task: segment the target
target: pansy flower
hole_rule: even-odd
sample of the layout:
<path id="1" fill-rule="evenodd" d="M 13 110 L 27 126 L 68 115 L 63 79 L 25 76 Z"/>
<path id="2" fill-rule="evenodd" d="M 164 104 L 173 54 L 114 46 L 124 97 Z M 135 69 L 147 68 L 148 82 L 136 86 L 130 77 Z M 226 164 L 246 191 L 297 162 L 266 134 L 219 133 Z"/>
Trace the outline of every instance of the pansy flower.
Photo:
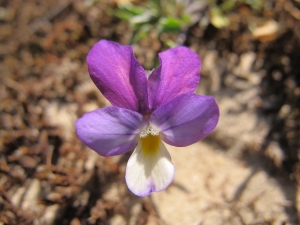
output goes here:
<path id="1" fill-rule="evenodd" d="M 87 57 L 88 70 L 92 80 L 105 97 L 109 100 L 112 106 L 92 111 L 83 115 L 76 123 L 77 135 L 82 142 L 102 156 L 110 156 L 119 155 L 134 150 L 127 164 L 125 178 L 129 189 L 138 196 L 145 196 L 165 189 L 172 181 L 174 174 L 174 168 L 169 154 L 163 142 L 173 146 L 184 147 L 192 144 L 202 139 L 213 131 L 218 122 L 219 112 L 215 99 L 210 96 L 202 96 L 193 94 L 200 80 L 200 70 L 201 62 L 197 54 L 185 47 L 175 47 L 159 54 L 160 65 L 149 74 L 144 70 L 135 57 L 131 46 L 123 46 L 113 42 L 101 40 L 92 48 Z"/>

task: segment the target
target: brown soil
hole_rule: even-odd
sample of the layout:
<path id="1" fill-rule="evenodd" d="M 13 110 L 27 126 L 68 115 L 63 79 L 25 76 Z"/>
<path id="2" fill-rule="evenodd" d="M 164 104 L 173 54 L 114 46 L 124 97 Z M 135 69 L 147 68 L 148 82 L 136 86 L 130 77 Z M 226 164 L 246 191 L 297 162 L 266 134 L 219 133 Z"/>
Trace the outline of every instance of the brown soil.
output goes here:
<path id="1" fill-rule="evenodd" d="M 33 224 L 128 224 L 132 225 L 153 224 L 174 224 L 168 217 L 164 204 L 169 201 L 167 189 L 160 198 L 168 200 L 159 202 L 158 196 L 141 198 L 135 196 L 127 189 L 124 179 L 124 172 L 130 153 L 118 157 L 102 158 L 86 147 L 77 139 L 73 123 L 86 112 L 109 104 L 90 80 L 85 61 L 88 51 L 99 39 L 109 39 L 126 45 L 133 33 L 128 24 L 109 14 L 109 8 L 117 6 L 112 3 L 70 0 L 60 1 L 38 1 L 0 0 L 0 165 L 0 224 L 18 225 Z M 269 8 L 265 8 L 262 13 L 254 13 L 248 6 L 241 6 L 228 15 L 232 23 L 229 27 L 219 30 L 210 25 L 201 30 L 197 24 L 188 29 L 183 44 L 198 52 L 203 62 L 201 83 L 197 92 L 208 95 L 214 95 L 220 104 L 221 116 L 220 124 L 214 133 L 204 140 L 209 155 L 216 151 L 222 151 L 220 160 L 225 164 L 232 159 L 235 166 L 245 174 L 253 169 L 263 171 L 264 182 L 269 185 L 272 179 L 277 181 L 274 190 L 282 190 L 282 198 L 272 203 L 272 194 L 267 198 L 271 205 L 277 204 L 283 209 L 270 211 L 270 215 L 275 212 L 282 213 L 283 217 L 276 220 L 265 216 L 269 202 L 259 210 L 244 205 L 250 217 L 237 216 L 237 220 L 227 224 L 278 224 L 298 224 L 296 216 L 300 211 L 298 190 L 300 182 L 300 66 L 300 2 L 291 0 L 268 1 Z M 134 44 L 136 55 L 146 70 L 154 67 L 156 54 L 165 49 L 163 40 L 167 37 L 177 41 L 177 34 L 158 36 L 155 30 L 146 38 Z M 249 23 L 269 29 L 267 21 L 277 21 L 279 29 L 267 35 L 254 35 L 249 28 Z M 225 207 L 231 216 L 237 210 L 238 200 L 229 203 L 220 192 L 220 201 L 230 205 Z M 170 186 L 171 202 L 176 200 L 177 193 L 173 188 L 175 183 Z M 222 190 L 223 186 L 218 182 L 210 184 L 212 189 Z M 187 194 L 179 197 L 183 202 L 200 196 L 195 194 L 186 199 Z M 178 171 L 186 171 L 175 156 Z M 202 220 L 198 224 L 205 224 L 205 214 L 201 211 Z M 189 182 L 178 177 L 175 182 Z M 207 172 L 213 167 L 213 163 L 208 163 Z M 230 182 L 226 186 L 234 188 L 236 184 Z M 219 171 L 229 177 L 236 175 Z M 209 209 L 206 215 L 216 215 Z M 241 175 L 240 180 L 249 178 Z M 178 151 L 190 151 L 186 148 Z M 224 211 L 219 201 L 218 206 Z"/>

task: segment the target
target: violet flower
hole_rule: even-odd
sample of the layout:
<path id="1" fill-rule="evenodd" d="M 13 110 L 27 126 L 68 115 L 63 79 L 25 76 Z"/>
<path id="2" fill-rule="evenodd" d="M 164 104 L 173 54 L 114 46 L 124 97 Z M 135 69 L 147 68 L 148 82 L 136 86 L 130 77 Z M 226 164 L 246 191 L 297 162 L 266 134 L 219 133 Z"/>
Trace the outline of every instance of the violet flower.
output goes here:
<path id="1" fill-rule="evenodd" d="M 202 139 L 213 131 L 218 122 L 219 112 L 215 99 L 210 96 L 201 96 L 193 93 L 198 85 L 200 78 L 199 72 L 201 63 L 197 54 L 185 47 L 179 47 L 173 48 L 159 54 L 160 64 L 148 77 L 145 71 L 135 57 L 131 46 L 122 46 L 113 42 L 101 40 L 92 48 L 87 57 L 88 70 L 92 80 L 105 97 L 111 102 L 112 106 L 86 113 L 76 123 L 77 135 L 82 142 L 102 156 L 111 156 L 123 154 L 135 148 L 127 164 L 125 179 L 130 191 L 139 196 L 145 196 L 165 189 L 172 181 L 174 174 L 174 167 L 171 161 L 171 157 L 162 141 L 174 146 L 182 147 L 190 145 Z"/>

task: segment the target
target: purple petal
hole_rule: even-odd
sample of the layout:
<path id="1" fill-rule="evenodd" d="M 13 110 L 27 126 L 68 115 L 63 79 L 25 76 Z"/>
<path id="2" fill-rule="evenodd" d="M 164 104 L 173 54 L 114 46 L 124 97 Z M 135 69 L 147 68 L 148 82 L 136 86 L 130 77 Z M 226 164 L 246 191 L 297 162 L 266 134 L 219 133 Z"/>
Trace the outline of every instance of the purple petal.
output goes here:
<path id="1" fill-rule="evenodd" d="M 86 145 L 97 152 L 99 154 L 103 156 L 110 156 L 122 154 L 127 152 L 133 149 L 136 145 L 138 141 L 139 136 L 138 135 L 143 128 L 146 124 L 146 120 L 139 113 L 129 110 L 113 106 L 100 109 L 84 114 L 81 118 L 77 120 L 76 125 L 76 130 L 78 138 Z"/>
<path id="2" fill-rule="evenodd" d="M 219 116 L 219 110 L 216 102 L 214 98 L 210 96 L 202 96 L 194 94 L 184 94 L 162 105 L 153 112 L 150 118 L 150 123 L 157 127 L 161 132 L 163 141 L 171 145 L 181 147 L 192 144 L 202 139 L 213 131 L 218 122 Z"/>
<path id="3" fill-rule="evenodd" d="M 200 59 L 196 53 L 185 47 L 176 47 L 168 50 L 159 54 L 160 62 L 161 65 L 154 70 L 149 77 L 148 90 L 149 102 L 150 108 L 153 112 L 157 107 L 179 95 L 186 93 L 193 93 L 195 90 L 200 80 L 200 76 L 199 71 L 200 71 L 201 63 Z"/>
<path id="4" fill-rule="evenodd" d="M 116 43 L 104 40 L 101 40 L 92 48 L 87 57 L 88 69 L 92 80 L 105 97 L 115 106 L 125 108 L 143 113 L 146 113 L 148 109 L 147 82 L 146 73 L 135 57 L 131 46 L 123 46 Z"/>

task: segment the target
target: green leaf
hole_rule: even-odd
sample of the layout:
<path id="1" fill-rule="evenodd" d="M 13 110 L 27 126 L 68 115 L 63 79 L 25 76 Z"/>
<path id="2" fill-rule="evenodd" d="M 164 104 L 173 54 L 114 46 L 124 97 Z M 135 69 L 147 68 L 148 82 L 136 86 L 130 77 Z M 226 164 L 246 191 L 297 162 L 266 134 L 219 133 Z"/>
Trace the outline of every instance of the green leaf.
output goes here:
<path id="1" fill-rule="evenodd" d="M 251 6 L 251 8 L 255 10 L 259 10 L 262 9 L 264 2 L 264 0 L 244 0 L 245 3 Z"/>
<path id="2" fill-rule="evenodd" d="M 137 42 L 144 38 L 146 38 L 150 32 L 153 28 L 153 26 L 151 25 L 146 24 L 141 26 L 140 26 L 133 34 L 130 41 L 130 44 L 136 43 Z"/>
<path id="3" fill-rule="evenodd" d="M 191 15 L 186 14 L 182 14 L 180 17 L 181 24 L 184 25 L 182 24 L 186 25 L 189 25 L 191 22 Z"/>
<path id="4" fill-rule="evenodd" d="M 173 48 L 177 46 L 177 44 L 172 40 L 168 39 L 165 43 L 168 48 Z"/>
<path id="5" fill-rule="evenodd" d="M 119 7 L 120 9 L 129 13 L 133 16 L 142 14 L 145 10 L 145 7 L 132 5 L 133 4 L 123 4 L 125 5 L 120 5 Z"/>
<path id="6" fill-rule="evenodd" d="M 224 12 L 225 11 L 229 11 L 233 9 L 236 5 L 237 4 L 237 0 L 228 0 L 224 2 L 220 5 L 220 9 Z"/>
<path id="7" fill-rule="evenodd" d="M 152 11 L 148 10 L 146 11 L 141 14 L 134 16 L 129 19 L 129 21 L 132 26 L 137 27 L 143 24 L 147 24 L 146 23 L 150 24 L 152 19 L 155 17 L 155 16 Z"/>
<path id="8" fill-rule="evenodd" d="M 159 28 L 160 32 L 177 32 L 181 30 L 181 25 L 180 20 L 176 19 L 178 18 L 169 17 L 167 18 L 161 18 L 159 21 Z"/>
<path id="9" fill-rule="evenodd" d="M 108 13 L 109 15 L 113 15 L 121 19 L 122 20 L 126 21 L 128 22 L 132 16 L 131 14 L 123 10 L 116 9 L 118 10 L 109 9 Z"/>

